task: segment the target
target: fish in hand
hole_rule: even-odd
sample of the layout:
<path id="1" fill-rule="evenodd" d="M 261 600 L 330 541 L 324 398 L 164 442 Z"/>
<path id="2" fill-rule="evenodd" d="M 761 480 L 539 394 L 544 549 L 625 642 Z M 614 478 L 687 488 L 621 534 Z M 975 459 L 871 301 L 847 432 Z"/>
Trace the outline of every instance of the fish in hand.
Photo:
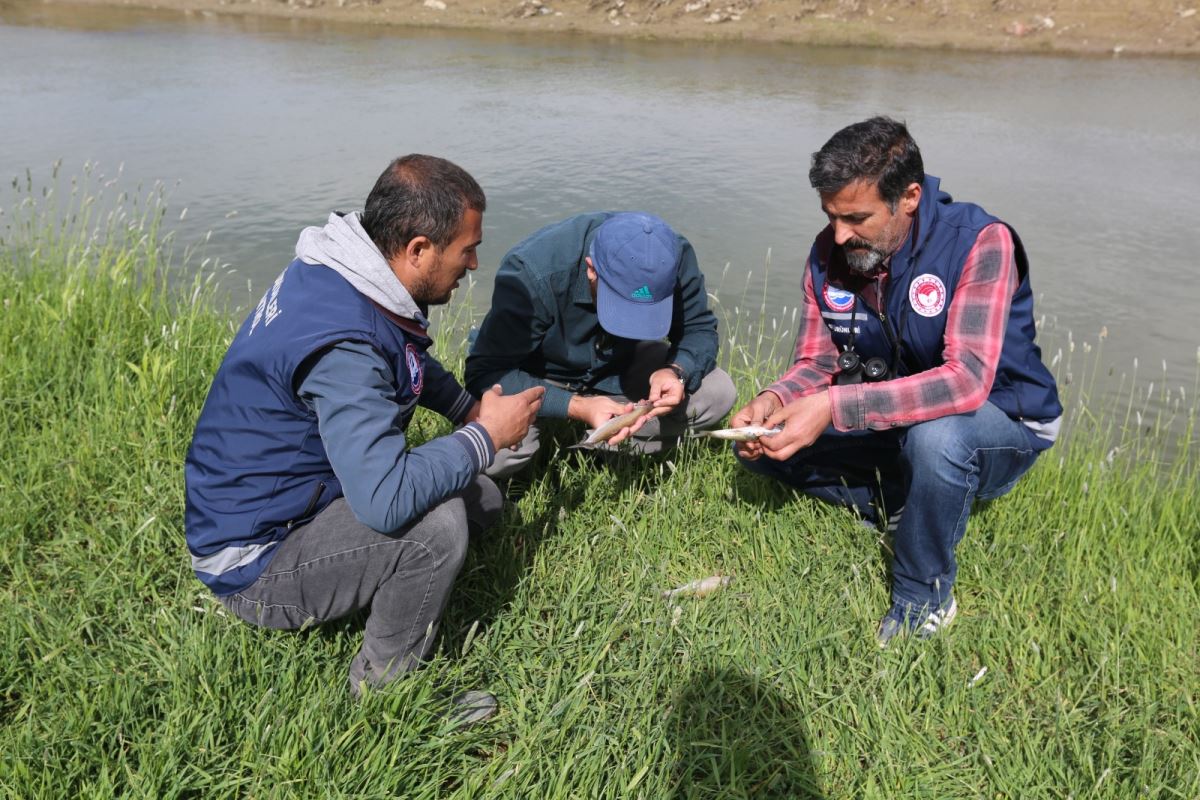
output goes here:
<path id="1" fill-rule="evenodd" d="M 650 403 L 642 403 L 634 406 L 632 410 L 624 414 L 615 416 L 596 429 L 590 432 L 588 436 L 578 444 L 574 445 L 569 449 L 582 448 L 590 448 L 605 443 L 624 428 L 631 426 L 648 413 L 653 410 L 654 405 Z"/>
<path id="2" fill-rule="evenodd" d="M 698 432 L 696 436 L 704 436 L 738 442 L 747 442 L 756 441 L 764 437 L 773 436 L 783 431 L 782 427 L 745 426 L 741 427 L 712 430 Z"/>

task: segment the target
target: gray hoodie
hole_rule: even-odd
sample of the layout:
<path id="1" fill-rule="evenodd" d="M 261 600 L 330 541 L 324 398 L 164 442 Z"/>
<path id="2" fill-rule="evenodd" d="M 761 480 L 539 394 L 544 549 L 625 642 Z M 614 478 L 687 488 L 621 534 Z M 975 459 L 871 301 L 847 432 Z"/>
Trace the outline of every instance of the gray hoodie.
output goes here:
<path id="1" fill-rule="evenodd" d="M 409 451 L 403 429 L 393 436 L 398 410 L 391 397 L 395 392 L 393 366 L 368 343 L 343 341 L 316 362 L 299 388 L 300 397 L 317 413 L 327 455 L 355 517 L 377 530 L 387 532 L 399 530 L 451 495 L 463 490 L 493 461 L 495 449 L 488 432 L 476 421 L 446 436 L 438 437 Z M 391 312 L 427 327 L 427 319 L 363 228 L 358 213 L 342 215 L 333 212 L 325 226 L 304 228 L 296 244 L 296 257 L 307 264 L 321 264 L 335 270 L 359 292 Z M 476 401 L 431 355 L 427 355 L 421 396 L 427 406 L 458 424 Z M 364 368 L 363 358 L 375 363 Z"/>
<path id="2" fill-rule="evenodd" d="M 301 232 L 296 245 L 296 257 L 308 264 L 322 264 L 335 270 L 358 291 L 389 311 L 427 327 L 428 321 L 408 291 L 396 276 L 378 248 L 362 226 L 359 211 L 343 215 L 333 212 L 324 227 L 310 226 Z"/>

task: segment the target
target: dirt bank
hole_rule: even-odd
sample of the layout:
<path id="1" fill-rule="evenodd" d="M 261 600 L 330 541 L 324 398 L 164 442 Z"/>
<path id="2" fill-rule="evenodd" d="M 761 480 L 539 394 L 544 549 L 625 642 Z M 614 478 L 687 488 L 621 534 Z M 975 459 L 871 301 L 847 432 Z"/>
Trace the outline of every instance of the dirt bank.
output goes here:
<path id="1" fill-rule="evenodd" d="M 665 39 L 734 40 L 1051 53 L 1200 56 L 1200 0 L 84 0 L 90 4 L 137 6 L 207 13 L 245 14 L 404 25 L 537 32 L 566 32 Z"/>

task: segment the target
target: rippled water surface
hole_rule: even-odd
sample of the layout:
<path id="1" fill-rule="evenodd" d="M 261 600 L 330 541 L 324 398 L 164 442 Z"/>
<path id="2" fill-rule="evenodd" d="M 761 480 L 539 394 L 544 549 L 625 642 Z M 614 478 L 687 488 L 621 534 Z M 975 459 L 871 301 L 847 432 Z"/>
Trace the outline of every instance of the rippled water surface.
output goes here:
<path id="1" fill-rule="evenodd" d="M 727 305 L 759 306 L 765 291 L 768 314 L 779 314 L 799 299 L 802 260 L 823 219 L 805 177 L 809 155 L 838 127 L 879 112 L 908 120 L 930 170 L 956 198 L 976 201 L 1018 228 L 1031 255 L 1048 360 L 1069 340 L 1093 340 L 1105 325 L 1104 364 L 1120 374 L 1140 355 L 1142 376 L 1159 377 L 1166 360 L 1167 384 L 1193 386 L 1200 338 L 1200 272 L 1196 264 L 1200 200 L 1200 68 L 1195 61 L 1057 58 L 790 47 L 655 43 L 415 31 L 111 11 L 20 11 L 0 5 L 0 178 L 32 172 L 36 184 L 60 158 L 65 173 L 79 173 L 85 161 L 128 186 L 167 183 L 181 242 L 213 232 L 209 249 L 260 290 L 289 259 L 297 231 L 335 209 L 357 209 L 388 159 L 411 151 L 444 155 L 472 171 L 489 195 L 476 304 L 486 303 L 495 266 L 507 248 L 540 226 L 577 211 L 635 207 L 663 215 L 695 244 L 711 286 Z"/>

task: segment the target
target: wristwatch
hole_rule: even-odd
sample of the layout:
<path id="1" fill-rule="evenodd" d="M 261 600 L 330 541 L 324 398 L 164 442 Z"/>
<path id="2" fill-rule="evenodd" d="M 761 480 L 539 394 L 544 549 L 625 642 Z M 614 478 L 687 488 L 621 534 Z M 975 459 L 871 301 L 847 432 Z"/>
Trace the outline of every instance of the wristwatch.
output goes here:
<path id="1" fill-rule="evenodd" d="M 684 373 L 681 367 L 673 363 L 668 365 L 664 368 L 671 370 L 682 383 L 686 383 Z"/>

